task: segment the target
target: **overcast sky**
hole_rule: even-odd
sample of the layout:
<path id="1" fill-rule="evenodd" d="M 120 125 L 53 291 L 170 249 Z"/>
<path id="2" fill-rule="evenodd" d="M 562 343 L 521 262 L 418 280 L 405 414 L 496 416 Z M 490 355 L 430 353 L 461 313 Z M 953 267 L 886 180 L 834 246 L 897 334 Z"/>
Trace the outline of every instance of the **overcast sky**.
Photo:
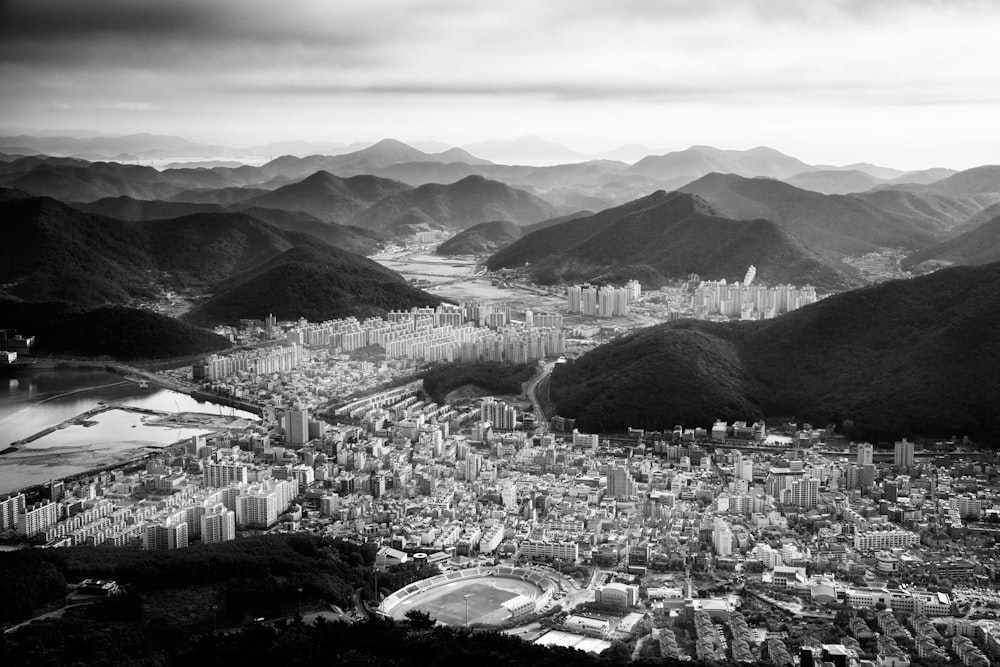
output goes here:
<path id="1" fill-rule="evenodd" d="M 651 147 L 680 149 L 696 143 L 736 149 L 765 144 L 813 163 L 875 162 L 902 168 L 1000 163 L 1000 2 L 983 0 L 329 0 L 310 2 L 262 0 L 0 0 L 0 126 L 177 134 L 206 143 L 249 145 L 290 138 L 344 142 L 391 137 L 407 140 L 437 140 L 453 144 L 533 134 L 591 153 L 634 141 Z"/>

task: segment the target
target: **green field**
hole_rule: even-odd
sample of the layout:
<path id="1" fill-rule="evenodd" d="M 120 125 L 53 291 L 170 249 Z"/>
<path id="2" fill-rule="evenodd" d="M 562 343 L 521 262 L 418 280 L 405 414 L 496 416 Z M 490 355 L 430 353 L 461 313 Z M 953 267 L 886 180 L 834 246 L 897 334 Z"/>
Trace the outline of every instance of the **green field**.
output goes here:
<path id="1" fill-rule="evenodd" d="M 538 592 L 537 587 L 528 583 L 510 579 L 500 579 L 492 580 L 478 578 L 467 582 L 452 582 L 416 595 L 394 609 L 392 613 L 394 617 L 402 618 L 409 609 L 415 608 L 427 613 L 433 618 L 442 623 L 460 626 L 465 624 L 465 596 L 469 594 L 468 605 L 468 623 L 494 623 L 506 617 L 507 613 L 502 607 L 502 603 L 521 594 L 535 596 Z"/>

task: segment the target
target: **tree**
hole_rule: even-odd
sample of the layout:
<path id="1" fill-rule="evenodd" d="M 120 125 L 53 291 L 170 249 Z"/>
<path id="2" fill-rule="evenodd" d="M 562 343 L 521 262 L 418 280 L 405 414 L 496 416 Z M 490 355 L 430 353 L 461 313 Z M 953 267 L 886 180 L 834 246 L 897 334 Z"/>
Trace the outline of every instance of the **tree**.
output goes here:
<path id="1" fill-rule="evenodd" d="M 424 630 L 429 629 L 435 626 L 436 621 L 430 617 L 429 613 L 423 612 L 415 608 L 406 612 L 405 617 L 410 625 L 417 630 Z"/>

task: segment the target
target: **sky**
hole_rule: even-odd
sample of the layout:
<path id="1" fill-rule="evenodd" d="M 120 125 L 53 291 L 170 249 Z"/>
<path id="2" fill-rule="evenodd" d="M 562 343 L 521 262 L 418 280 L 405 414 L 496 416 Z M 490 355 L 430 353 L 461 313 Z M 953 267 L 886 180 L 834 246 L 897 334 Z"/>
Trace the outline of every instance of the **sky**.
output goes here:
<path id="1" fill-rule="evenodd" d="M 179 135 L 203 143 L 242 146 L 295 139 L 346 143 L 392 137 L 404 140 L 435 140 L 454 145 L 534 134 L 589 154 L 629 143 L 674 150 L 701 143 L 736 150 L 765 144 L 811 163 L 871 162 L 906 169 L 940 166 L 959 168 L 1000 162 L 1000 2 L 987 0 L 445 0 L 0 0 L 0 126 L 123 134 L 142 132 Z"/>

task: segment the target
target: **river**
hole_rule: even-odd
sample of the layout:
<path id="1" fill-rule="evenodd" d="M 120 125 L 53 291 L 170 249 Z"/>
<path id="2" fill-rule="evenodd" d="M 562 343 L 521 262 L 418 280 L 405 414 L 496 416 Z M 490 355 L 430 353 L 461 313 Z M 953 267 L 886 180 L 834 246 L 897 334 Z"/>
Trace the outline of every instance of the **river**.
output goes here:
<path id="1" fill-rule="evenodd" d="M 31 369 L 12 376 L 0 376 L 0 449 L 89 410 L 104 402 L 171 412 L 196 412 L 231 415 L 255 419 L 254 415 L 194 399 L 187 395 L 151 385 L 146 389 L 118 375 L 100 370 L 58 369 Z M 112 410 L 96 415 L 93 426 L 72 425 L 39 438 L 19 452 L 0 456 L 0 494 L 73 474 L 128 458 L 207 431 L 203 429 L 158 427 L 146 424 L 147 417 L 130 411 Z"/>

